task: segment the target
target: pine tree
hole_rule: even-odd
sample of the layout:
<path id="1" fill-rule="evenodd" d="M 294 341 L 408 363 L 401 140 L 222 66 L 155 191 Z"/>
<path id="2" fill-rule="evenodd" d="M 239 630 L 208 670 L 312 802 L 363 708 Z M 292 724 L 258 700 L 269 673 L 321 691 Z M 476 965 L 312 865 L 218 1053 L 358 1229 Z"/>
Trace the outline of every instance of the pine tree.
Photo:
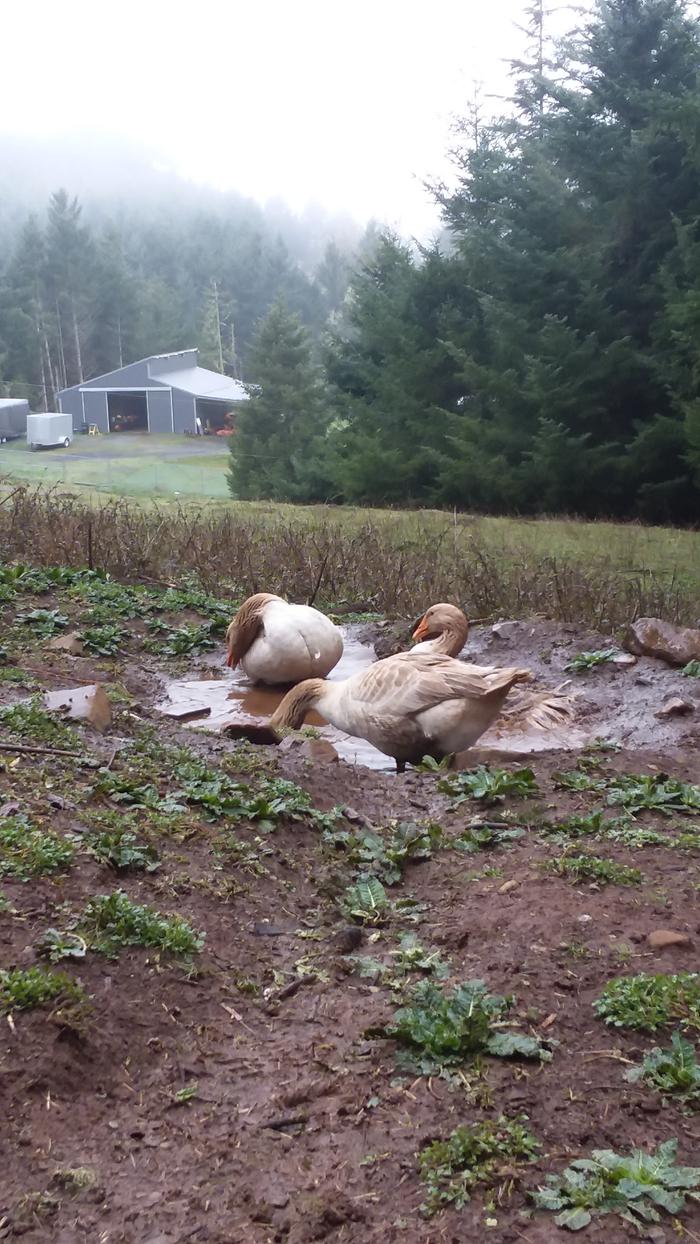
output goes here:
<path id="1" fill-rule="evenodd" d="M 312 360 L 310 339 L 299 319 L 278 300 L 260 325 L 251 356 L 250 369 L 257 385 L 250 400 L 237 416 L 236 429 L 231 438 L 229 484 L 232 495 L 243 499 L 260 498 L 308 502 L 326 500 L 330 492 L 325 464 L 328 411 L 326 397 L 320 374 Z"/>

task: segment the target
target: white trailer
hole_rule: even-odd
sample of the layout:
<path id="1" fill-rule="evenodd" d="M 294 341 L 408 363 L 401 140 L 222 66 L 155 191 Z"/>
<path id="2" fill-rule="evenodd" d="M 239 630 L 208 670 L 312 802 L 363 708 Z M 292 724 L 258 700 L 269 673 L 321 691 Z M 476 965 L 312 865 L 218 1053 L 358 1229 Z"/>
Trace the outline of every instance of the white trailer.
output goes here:
<path id="1" fill-rule="evenodd" d="M 72 414 L 66 413 L 47 412 L 49 413 L 31 414 L 27 417 L 27 443 L 30 450 L 35 450 L 41 447 L 50 447 L 61 446 L 67 448 L 71 444 L 73 437 L 73 431 Z"/>

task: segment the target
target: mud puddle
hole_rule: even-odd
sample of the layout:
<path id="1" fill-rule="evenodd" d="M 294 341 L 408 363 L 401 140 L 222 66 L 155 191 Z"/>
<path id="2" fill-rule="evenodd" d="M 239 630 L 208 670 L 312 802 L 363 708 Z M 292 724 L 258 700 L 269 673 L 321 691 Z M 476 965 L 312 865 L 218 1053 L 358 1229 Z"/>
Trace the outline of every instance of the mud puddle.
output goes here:
<path id="1" fill-rule="evenodd" d="M 166 697 L 155 706 L 157 711 L 190 727 L 217 733 L 240 728 L 241 733 L 255 742 L 265 743 L 274 742 L 274 737 L 267 729 L 267 722 L 285 694 L 286 688 L 275 689 L 251 684 L 241 671 L 230 671 L 224 666 L 221 678 L 176 680 L 165 684 Z M 588 734 L 574 727 L 557 731 L 524 730 L 499 722 L 483 735 L 475 749 L 510 755 L 565 749 L 572 750 L 585 744 Z M 332 727 L 316 711 L 307 715 L 306 724 L 317 728 L 322 736 L 330 742 L 344 761 L 377 770 L 394 771 L 394 762 L 363 740 L 346 735 Z M 374 649 L 357 638 L 358 628 L 343 628 L 344 651 L 341 660 L 329 676 L 330 681 L 342 680 L 369 667 L 376 659 Z"/>

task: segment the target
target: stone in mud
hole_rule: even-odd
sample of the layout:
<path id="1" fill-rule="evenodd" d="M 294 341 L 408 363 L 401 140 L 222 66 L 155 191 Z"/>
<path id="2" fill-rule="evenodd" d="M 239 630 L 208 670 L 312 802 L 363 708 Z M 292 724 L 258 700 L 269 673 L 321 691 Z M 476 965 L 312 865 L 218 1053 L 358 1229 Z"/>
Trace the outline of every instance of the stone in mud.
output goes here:
<path id="1" fill-rule="evenodd" d="M 357 949 L 361 944 L 363 939 L 363 930 L 358 926 L 347 926 L 340 929 L 333 937 L 333 945 L 339 953 L 344 954 L 350 953 Z"/>
<path id="2" fill-rule="evenodd" d="M 375 637 L 373 643 L 374 651 L 378 659 L 382 659 L 409 650 L 415 625 L 404 622 L 388 625 L 380 634 Z"/>
<path id="3" fill-rule="evenodd" d="M 657 618 L 642 618 L 631 624 L 623 641 L 623 646 L 631 653 L 637 656 L 647 656 L 659 658 L 672 665 L 683 666 L 694 660 L 700 659 L 700 629 L 681 627 Z"/>
<path id="4" fill-rule="evenodd" d="M 56 636 L 48 641 L 46 645 L 47 649 L 54 651 L 62 651 L 73 656 L 80 656 L 84 655 L 85 650 L 83 642 L 79 634 L 75 632 L 72 632 L 67 634 Z"/>
<path id="5" fill-rule="evenodd" d="M 494 637 L 500 640 L 510 640 L 516 637 L 521 625 L 518 621 L 500 621 L 492 626 L 491 632 Z"/>
<path id="6" fill-rule="evenodd" d="M 102 733 L 112 724 L 112 711 L 110 702 L 101 684 L 93 684 L 80 687 L 44 693 L 44 704 L 47 711 L 56 711 L 71 719 L 86 722 Z"/>
<path id="7" fill-rule="evenodd" d="M 690 944 L 691 938 L 686 934 L 672 930 L 659 929 L 652 932 L 648 935 L 647 940 L 650 946 L 655 949 L 663 949 L 675 946 L 686 946 Z"/>
<path id="8" fill-rule="evenodd" d="M 318 763 L 336 763 L 340 758 L 335 748 L 327 739 L 303 738 L 292 736 L 286 736 L 279 745 L 281 752 L 289 751 Z"/>
<path id="9" fill-rule="evenodd" d="M 682 716 L 690 714 L 694 712 L 694 706 L 687 701 L 679 697 L 669 697 L 655 715 L 656 717 L 661 719 L 676 716 Z"/>

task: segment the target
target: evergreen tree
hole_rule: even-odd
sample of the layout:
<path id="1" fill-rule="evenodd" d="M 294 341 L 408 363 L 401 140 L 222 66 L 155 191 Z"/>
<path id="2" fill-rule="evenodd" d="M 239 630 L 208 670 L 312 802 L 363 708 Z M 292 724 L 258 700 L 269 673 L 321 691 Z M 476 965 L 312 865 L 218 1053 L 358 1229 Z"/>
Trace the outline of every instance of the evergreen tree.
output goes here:
<path id="1" fill-rule="evenodd" d="M 237 426 L 230 442 L 231 459 L 229 485 L 233 496 L 244 499 L 265 498 L 294 501 L 321 501 L 327 499 L 329 486 L 324 462 L 328 415 L 326 396 L 319 371 L 312 360 L 310 338 L 298 318 L 278 300 L 259 327 L 251 357 L 251 370 L 256 378 L 256 389 L 237 417 Z"/>

